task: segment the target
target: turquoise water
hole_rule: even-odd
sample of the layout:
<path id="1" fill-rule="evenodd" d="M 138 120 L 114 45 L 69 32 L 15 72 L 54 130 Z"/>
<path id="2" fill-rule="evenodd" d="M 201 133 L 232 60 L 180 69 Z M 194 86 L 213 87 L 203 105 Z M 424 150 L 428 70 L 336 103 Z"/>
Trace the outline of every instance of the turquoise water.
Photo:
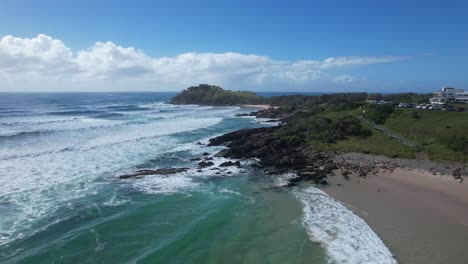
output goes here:
<path id="1" fill-rule="evenodd" d="M 196 162 L 189 159 L 199 157 L 206 151 L 214 155 L 221 148 L 209 148 L 196 142 L 206 143 L 209 138 L 233 130 L 267 125 L 253 119 L 236 117 L 236 113 L 251 111 L 234 107 L 175 106 L 164 104 L 173 94 L 137 93 L 131 94 L 1 94 L 0 106 L 0 262 L 9 263 L 295 263 L 326 263 L 325 250 L 318 244 L 311 242 L 303 224 L 303 206 L 291 193 L 265 189 L 274 185 L 272 180 L 244 162 L 241 169 L 231 169 L 220 174 L 208 169 L 197 171 Z M 118 175 L 141 169 L 151 169 L 168 166 L 182 166 L 191 168 L 188 172 L 166 176 L 149 176 L 140 179 L 118 180 Z M 215 157 L 215 164 L 226 160 Z"/>
<path id="2" fill-rule="evenodd" d="M 20 251 L 4 260 L 27 263 L 49 263 L 53 262 L 68 263 L 93 263 L 97 262 L 114 263 L 118 262 L 163 263 L 324 263 L 324 255 L 320 247 L 311 243 L 300 223 L 300 205 L 285 193 L 265 192 L 257 185 L 251 186 L 250 180 L 245 177 L 233 178 L 207 182 L 200 190 L 182 194 L 162 195 L 153 195 L 133 193 L 125 197 L 130 200 L 124 205 L 89 208 L 74 215 L 68 219 L 52 226 L 30 238 L 12 244 L 10 249 L 2 253 L 11 255 L 16 249 Z"/>

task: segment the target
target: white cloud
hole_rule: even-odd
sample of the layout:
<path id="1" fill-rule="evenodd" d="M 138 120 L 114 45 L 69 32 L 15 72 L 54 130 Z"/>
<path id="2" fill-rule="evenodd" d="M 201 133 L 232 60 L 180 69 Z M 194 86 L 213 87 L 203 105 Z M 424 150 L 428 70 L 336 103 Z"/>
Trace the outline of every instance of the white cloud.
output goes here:
<path id="1" fill-rule="evenodd" d="M 24 38 L 18 38 L 8 35 L 4 37 L 0 40 L 0 70 L 14 72 L 36 72 L 40 73 L 47 72 L 54 72 L 66 70 L 73 66 L 73 58 L 71 50 L 65 46 L 63 42 L 42 34 L 41 34 L 34 38 L 30 39 Z"/>
<path id="2" fill-rule="evenodd" d="M 76 58 L 72 60 L 78 65 L 80 69 L 90 77 L 110 78 L 129 77 L 137 77 L 144 74 L 153 72 L 153 59 L 145 55 L 142 51 L 131 48 L 125 48 L 118 46 L 111 42 L 98 42 L 92 47 L 85 51 L 78 51 Z"/>
<path id="3" fill-rule="evenodd" d="M 147 55 L 142 51 L 131 47 L 127 48 L 119 46 L 111 42 L 97 42 L 89 49 L 73 52 L 61 41 L 42 34 L 30 39 L 7 36 L 0 39 L 0 86 L 5 90 L 15 91 L 19 87 L 26 90 L 108 90 L 179 90 L 189 85 L 201 83 L 213 83 L 239 89 L 274 89 L 282 86 L 293 87 L 303 87 L 308 85 L 334 83 L 350 83 L 357 79 L 349 75 L 332 73 L 330 69 L 340 69 L 348 67 L 395 62 L 410 59 L 408 56 L 358 57 L 333 57 L 321 60 L 278 61 L 265 56 L 240 54 L 231 52 L 223 53 L 186 53 L 173 57 L 155 58 Z"/>

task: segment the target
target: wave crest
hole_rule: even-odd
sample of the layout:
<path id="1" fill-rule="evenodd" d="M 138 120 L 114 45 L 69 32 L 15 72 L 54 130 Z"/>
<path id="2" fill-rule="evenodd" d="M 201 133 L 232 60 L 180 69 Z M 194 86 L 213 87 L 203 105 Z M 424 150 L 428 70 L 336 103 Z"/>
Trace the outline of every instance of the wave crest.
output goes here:
<path id="1" fill-rule="evenodd" d="M 321 243 L 327 251 L 329 258 L 329 263 L 366 264 L 364 263 L 375 264 L 392 264 L 397 263 L 392 254 L 382 241 L 367 224 L 364 220 L 359 217 L 333 198 L 324 192 L 314 187 L 310 187 L 302 190 L 295 190 L 294 195 L 300 200 L 303 205 L 303 222 L 312 241 Z"/>

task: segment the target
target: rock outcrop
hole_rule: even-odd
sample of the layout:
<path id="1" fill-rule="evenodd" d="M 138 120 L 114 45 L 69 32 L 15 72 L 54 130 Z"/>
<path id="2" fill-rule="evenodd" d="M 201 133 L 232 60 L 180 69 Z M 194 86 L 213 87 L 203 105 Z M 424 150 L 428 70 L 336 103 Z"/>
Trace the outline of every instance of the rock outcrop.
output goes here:
<path id="1" fill-rule="evenodd" d="M 154 170 L 139 170 L 135 172 L 136 173 L 122 175 L 117 178 L 122 179 L 126 179 L 139 178 L 150 175 L 167 175 L 174 174 L 187 171 L 190 168 L 181 167 L 183 168 L 174 168 L 170 167 L 168 168 L 162 168 Z"/>

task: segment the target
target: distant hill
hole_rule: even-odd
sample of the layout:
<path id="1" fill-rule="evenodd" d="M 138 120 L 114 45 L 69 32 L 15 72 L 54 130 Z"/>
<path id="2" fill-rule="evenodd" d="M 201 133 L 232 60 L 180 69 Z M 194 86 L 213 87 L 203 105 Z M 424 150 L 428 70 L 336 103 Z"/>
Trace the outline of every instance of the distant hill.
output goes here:
<path id="1" fill-rule="evenodd" d="M 266 99 L 252 92 L 246 91 L 241 91 L 233 92 L 235 91 L 226 90 L 218 86 L 205 84 L 201 84 L 197 86 L 192 86 L 184 90 L 171 99 L 170 103 L 175 104 L 187 104 L 210 105 L 222 106 L 231 105 L 254 104 L 259 104 L 264 103 Z"/>

